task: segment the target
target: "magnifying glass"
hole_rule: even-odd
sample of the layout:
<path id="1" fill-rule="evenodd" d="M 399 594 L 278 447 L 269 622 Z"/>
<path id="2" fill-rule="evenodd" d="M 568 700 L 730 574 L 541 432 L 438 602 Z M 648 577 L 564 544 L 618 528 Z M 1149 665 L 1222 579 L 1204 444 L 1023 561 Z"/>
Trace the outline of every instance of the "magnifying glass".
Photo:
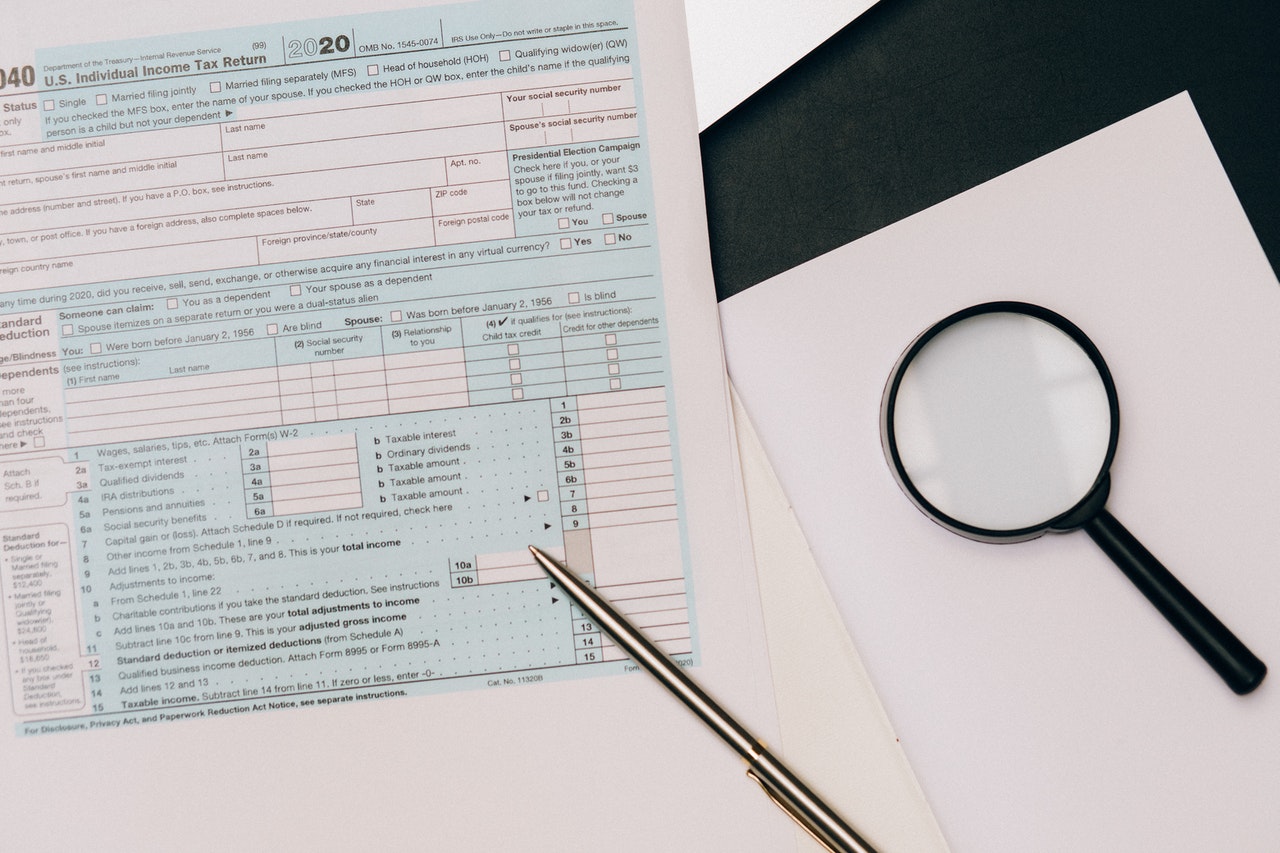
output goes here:
<path id="1" fill-rule="evenodd" d="M 1249 693 L 1263 680 L 1267 667 L 1105 509 L 1119 430 L 1118 400 L 1112 377 L 1098 349 L 1077 326 L 1049 309 L 1021 302 L 990 302 L 958 311 L 927 329 L 905 351 L 892 371 L 882 402 L 881 427 L 885 455 L 898 484 L 922 512 L 942 526 L 968 538 L 990 542 L 1021 542 L 1044 534 L 1083 528 L 1237 694 Z"/>

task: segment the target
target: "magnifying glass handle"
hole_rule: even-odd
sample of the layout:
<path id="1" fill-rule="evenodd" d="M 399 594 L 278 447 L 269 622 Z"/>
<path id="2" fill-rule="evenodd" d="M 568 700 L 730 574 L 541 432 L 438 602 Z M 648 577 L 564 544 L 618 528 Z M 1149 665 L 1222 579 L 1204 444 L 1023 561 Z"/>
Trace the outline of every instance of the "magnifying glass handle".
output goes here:
<path id="1" fill-rule="evenodd" d="M 1105 508 L 1083 525 L 1088 534 L 1236 693 L 1243 695 L 1257 687 L 1266 675 L 1267 667 L 1142 545 Z"/>

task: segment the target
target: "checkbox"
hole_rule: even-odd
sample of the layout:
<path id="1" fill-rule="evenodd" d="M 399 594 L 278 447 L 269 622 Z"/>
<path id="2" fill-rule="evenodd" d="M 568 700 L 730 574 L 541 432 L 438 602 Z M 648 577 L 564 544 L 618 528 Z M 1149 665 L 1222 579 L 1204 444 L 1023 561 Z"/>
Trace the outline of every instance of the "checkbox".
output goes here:
<path id="1" fill-rule="evenodd" d="M 605 335 L 605 342 L 606 346 L 611 346 L 616 345 L 617 341 L 616 338 L 616 334 L 611 333 Z"/>
<path id="2" fill-rule="evenodd" d="M 45 100 L 43 103 L 43 109 L 46 111 L 52 111 L 54 108 L 54 100 Z"/>
<path id="3" fill-rule="evenodd" d="M 524 393 L 523 389 L 519 388 L 513 388 L 512 391 L 512 400 L 520 400 L 524 399 Z"/>
<path id="4" fill-rule="evenodd" d="M 611 213 L 604 213 L 601 218 L 602 224 L 607 225 L 614 224 L 614 215 Z"/>
<path id="5" fill-rule="evenodd" d="M 508 354 L 513 356 L 519 354 L 519 344 L 508 344 Z"/>
<path id="6" fill-rule="evenodd" d="M 615 234 L 611 233 L 606 233 L 604 236 L 604 243 L 607 245 L 611 245 L 615 244 L 616 240 Z"/>
<path id="7" fill-rule="evenodd" d="M 570 223 L 568 218 L 558 218 L 558 228 L 563 229 L 568 228 Z"/>
<path id="8" fill-rule="evenodd" d="M 511 55 L 510 50 L 499 50 L 499 60 L 504 62 L 506 61 L 510 61 Z"/>
<path id="9" fill-rule="evenodd" d="M 563 250 L 572 248 L 572 238 L 561 238 L 560 243 L 560 248 Z"/>
<path id="10" fill-rule="evenodd" d="M 62 334 L 65 336 L 69 336 L 74 333 L 74 329 L 73 325 L 69 324 L 64 324 L 62 327 Z"/>
<path id="11" fill-rule="evenodd" d="M 278 325 L 273 323 L 267 325 L 266 330 L 268 335 L 276 335 L 278 332 Z"/>
<path id="12" fill-rule="evenodd" d="M 380 66 L 377 64 L 369 64 L 367 67 L 367 72 L 368 76 L 378 76 L 380 73 Z"/>
<path id="13" fill-rule="evenodd" d="M 518 385 L 522 384 L 522 375 L 519 373 L 513 373 L 510 377 L 510 383 L 513 385 Z"/>
<path id="14" fill-rule="evenodd" d="M 568 295 L 568 304 L 578 304 L 580 299 L 580 294 L 576 292 L 570 292 Z"/>
<path id="15" fill-rule="evenodd" d="M 537 500 L 540 502 L 545 502 L 549 500 L 549 490 L 539 490 L 537 493 Z"/>
<path id="16" fill-rule="evenodd" d="M 96 97 L 96 105 L 103 105 L 107 104 L 108 99 L 106 94 L 98 94 Z"/>
<path id="17" fill-rule="evenodd" d="M 33 437 L 33 446 L 37 448 L 43 448 L 45 445 L 45 439 L 43 435 L 38 435 Z"/>
<path id="18" fill-rule="evenodd" d="M 90 354 L 100 354 L 102 350 L 101 343 L 90 343 Z"/>
<path id="19" fill-rule="evenodd" d="M 175 298 L 168 298 L 166 303 L 168 309 L 176 309 L 178 306 L 178 300 Z"/>
<path id="20" fill-rule="evenodd" d="M 620 365 L 616 363 L 608 364 L 608 373 L 612 375 L 616 375 L 620 373 Z"/>
<path id="21" fill-rule="evenodd" d="M 618 378 L 610 379 L 610 390 L 617 390 L 621 388 L 621 380 Z"/>
<path id="22" fill-rule="evenodd" d="M 390 316 L 391 322 L 402 322 L 402 311 L 396 310 L 391 312 Z"/>
<path id="23" fill-rule="evenodd" d="M 218 81 L 214 81 L 209 83 L 209 89 L 210 93 L 220 93 L 222 90 L 222 84 Z"/>
<path id="24" fill-rule="evenodd" d="M 609 360 L 614 360 L 618 358 L 618 350 L 612 348 L 607 350 L 606 355 Z"/>
<path id="25" fill-rule="evenodd" d="M 509 360 L 509 370 L 520 370 L 521 366 L 520 359 L 518 358 L 513 358 Z"/>
<path id="26" fill-rule="evenodd" d="M 302 291 L 301 285 L 292 285 L 290 288 L 290 295 L 295 297 L 301 295 Z"/>

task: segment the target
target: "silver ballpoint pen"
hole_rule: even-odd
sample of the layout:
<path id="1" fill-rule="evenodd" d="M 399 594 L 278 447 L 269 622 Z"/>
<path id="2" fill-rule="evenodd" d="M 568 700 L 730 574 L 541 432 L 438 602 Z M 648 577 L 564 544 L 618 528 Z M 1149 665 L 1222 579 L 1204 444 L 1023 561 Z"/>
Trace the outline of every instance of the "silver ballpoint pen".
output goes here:
<path id="1" fill-rule="evenodd" d="M 593 589 L 562 565 L 535 546 L 528 546 L 536 561 L 586 615 L 599 625 L 638 664 L 654 676 L 736 752 L 748 766 L 747 775 L 758 783 L 767 795 L 803 829 L 832 853 L 876 853 L 875 849 L 859 835 L 757 739 L 696 685 L 670 658 L 636 629 Z"/>

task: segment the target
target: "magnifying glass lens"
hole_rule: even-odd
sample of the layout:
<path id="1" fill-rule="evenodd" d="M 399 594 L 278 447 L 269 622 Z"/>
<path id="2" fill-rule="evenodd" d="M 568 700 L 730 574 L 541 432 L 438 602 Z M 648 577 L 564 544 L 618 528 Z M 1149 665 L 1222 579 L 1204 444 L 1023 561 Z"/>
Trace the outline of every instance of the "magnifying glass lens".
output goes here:
<path id="1" fill-rule="evenodd" d="M 902 473 L 934 510 L 969 527 L 992 532 L 1013 532 L 1043 526 L 1084 500 L 1106 469 L 1114 419 L 1105 384 L 1096 365 L 1076 341 L 1054 325 L 1024 313 L 983 313 L 954 322 L 931 338 L 904 366 L 897 390 L 892 424 Z"/>

